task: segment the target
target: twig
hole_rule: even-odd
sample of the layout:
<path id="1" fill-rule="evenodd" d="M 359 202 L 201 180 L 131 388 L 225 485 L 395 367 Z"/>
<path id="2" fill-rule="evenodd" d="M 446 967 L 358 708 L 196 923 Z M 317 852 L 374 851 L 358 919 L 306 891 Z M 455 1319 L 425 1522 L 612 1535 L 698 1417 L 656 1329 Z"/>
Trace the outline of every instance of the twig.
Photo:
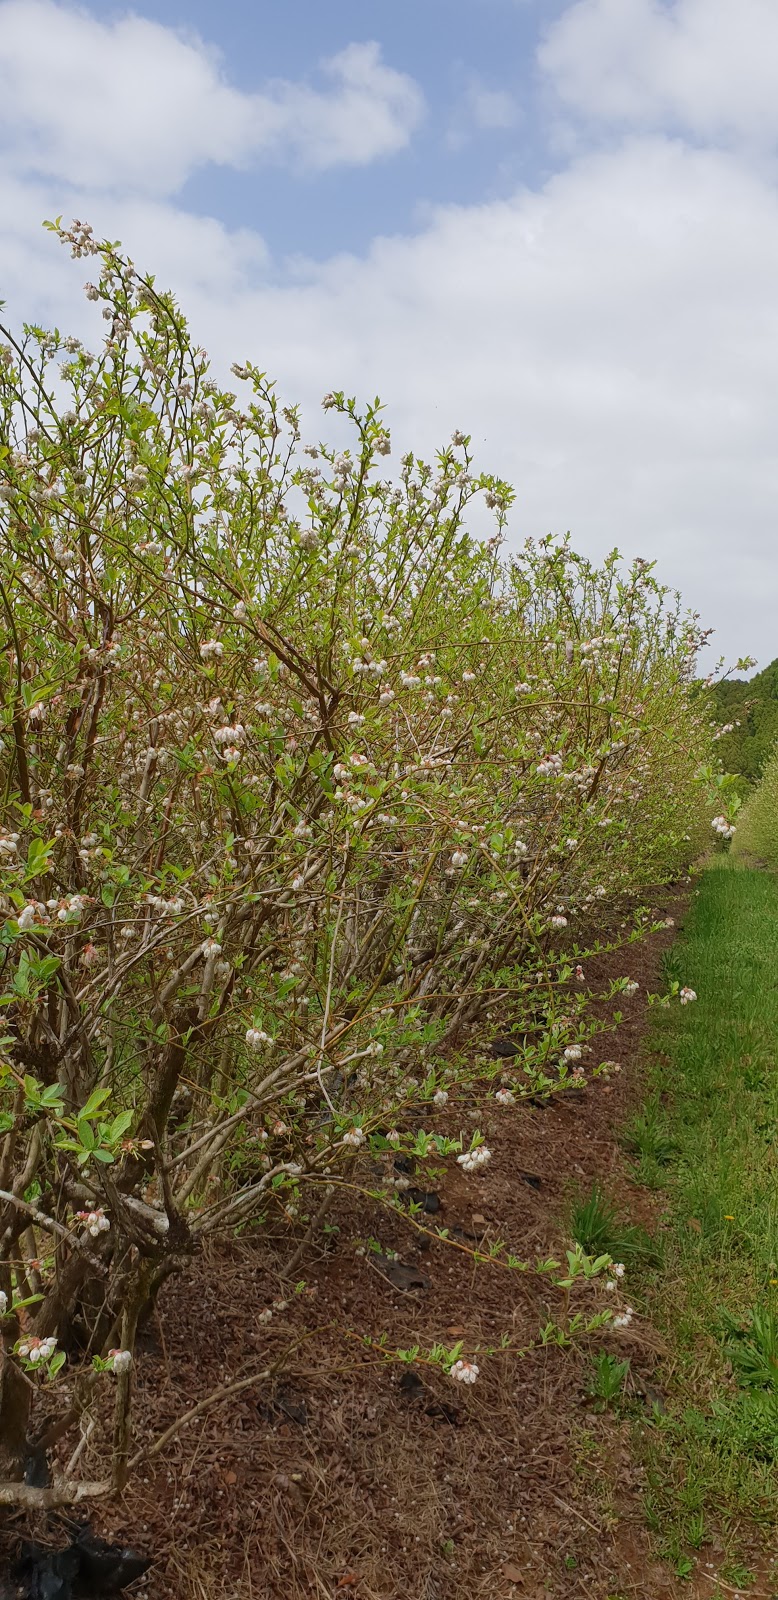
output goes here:
<path id="1" fill-rule="evenodd" d="M 259 1382 L 266 1381 L 273 1376 L 275 1368 L 269 1368 L 216 1390 L 199 1402 L 170 1425 L 151 1445 L 142 1447 L 129 1461 L 127 1471 L 132 1472 L 141 1462 L 152 1459 L 159 1454 L 173 1437 L 190 1422 L 224 1400 Z"/>
<path id="2" fill-rule="evenodd" d="M 80 1252 L 101 1275 L 105 1276 L 107 1271 L 106 1265 L 95 1256 L 77 1235 L 30 1203 L 25 1201 L 11 1191 L 0 1189 L 0 1200 L 12 1205 L 28 1214 L 42 1228 L 57 1235 Z"/>
<path id="3" fill-rule="evenodd" d="M 291 1277 L 309 1244 L 319 1224 L 325 1215 L 328 1209 L 335 1191 L 335 1185 L 327 1185 L 323 1199 L 310 1221 L 304 1237 L 282 1270 L 282 1277 Z"/>
<path id="4" fill-rule="evenodd" d="M 76 1483 L 64 1477 L 56 1479 L 50 1487 L 38 1488 L 24 1483 L 0 1482 L 0 1504 L 33 1511 L 45 1511 L 68 1505 L 75 1505 L 85 1500 L 105 1497 L 111 1493 L 112 1485 L 109 1480 L 91 1481 Z"/>

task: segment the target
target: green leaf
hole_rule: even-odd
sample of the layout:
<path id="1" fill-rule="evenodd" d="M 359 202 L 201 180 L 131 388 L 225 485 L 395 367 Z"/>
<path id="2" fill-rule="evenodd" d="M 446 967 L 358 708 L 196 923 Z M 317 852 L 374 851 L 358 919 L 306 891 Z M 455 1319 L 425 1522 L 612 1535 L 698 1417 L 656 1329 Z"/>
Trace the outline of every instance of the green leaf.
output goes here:
<path id="1" fill-rule="evenodd" d="M 49 1108 L 57 1108 L 62 1109 L 63 1097 L 63 1090 L 61 1085 L 57 1083 L 46 1086 L 40 1097 L 40 1103 Z"/>
<path id="2" fill-rule="evenodd" d="M 93 1158 L 101 1163 L 106 1165 L 114 1163 L 114 1156 L 112 1152 L 104 1148 L 95 1148 L 92 1152 Z"/>
<path id="3" fill-rule="evenodd" d="M 79 1117 L 77 1124 L 77 1133 L 82 1148 L 88 1152 L 93 1152 L 96 1142 L 96 1136 L 89 1122 Z"/>
<path id="4" fill-rule="evenodd" d="M 58 1349 L 52 1357 L 48 1365 L 48 1373 L 50 1378 L 54 1378 L 65 1364 L 66 1359 L 66 1355 L 64 1351 Z"/>
<path id="5" fill-rule="evenodd" d="M 50 854 L 54 847 L 54 841 L 46 842 L 38 838 L 33 838 L 30 842 L 28 849 L 26 867 L 24 877 L 25 882 L 44 874 L 50 869 Z"/>
<path id="6" fill-rule="evenodd" d="M 108 1139 L 111 1144 L 118 1142 L 128 1130 L 132 1123 L 134 1115 L 133 1110 L 125 1110 L 117 1115 L 111 1124 L 108 1133 Z"/>
<path id="7" fill-rule="evenodd" d="M 110 1088 L 99 1087 L 94 1090 L 81 1110 L 79 1114 L 79 1118 L 92 1118 L 110 1096 Z"/>

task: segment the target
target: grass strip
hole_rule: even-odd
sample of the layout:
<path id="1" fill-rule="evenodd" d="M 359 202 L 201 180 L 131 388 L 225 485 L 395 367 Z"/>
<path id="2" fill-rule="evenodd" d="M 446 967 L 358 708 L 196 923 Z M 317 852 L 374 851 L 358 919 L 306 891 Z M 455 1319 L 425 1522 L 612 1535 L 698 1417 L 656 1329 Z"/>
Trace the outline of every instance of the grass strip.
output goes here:
<path id="1" fill-rule="evenodd" d="M 731 1583 L 742 1587 L 750 1581 L 749 1561 L 778 1519 L 778 943 L 778 876 L 733 866 L 727 859 L 703 875 L 680 941 L 666 957 L 666 979 L 690 986 L 699 996 L 694 1004 L 657 1010 L 652 1028 L 649 1094 L 643 1110 L 624 1131 L 641 1182 L 666 1193 L 661 1268 L 641 1274 L 650 1316 L 670 1348 L 662 1369 L 668 1409 L 640 1432 L 647 1469 L 647 1508 L 650 1523 L 679 1576 L 692 1576 L 700 1550 L 714 1548 Z"/>

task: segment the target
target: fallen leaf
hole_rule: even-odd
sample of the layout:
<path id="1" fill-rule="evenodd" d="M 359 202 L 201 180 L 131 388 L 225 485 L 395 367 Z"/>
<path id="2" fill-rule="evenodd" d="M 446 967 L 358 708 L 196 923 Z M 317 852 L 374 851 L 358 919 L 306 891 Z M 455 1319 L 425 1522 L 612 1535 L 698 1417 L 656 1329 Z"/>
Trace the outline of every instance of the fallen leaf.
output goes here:
<path id="1" fill-rule="evenodd" d="M 237 1482 L 237 1476 L 236 1472 L 231 1470 L 225 1473 L 224 1478 L 225 1483 L 229 1485 L 235 1485 Z"/>
<path id="2" fill-rule="evenodd" d="M 479 1214 L 473 1214 L 472 1219 L 473 1224 L 480 1226 L 487 1226 L 487 1219 L 483 1216 Z"/>
<path id="3" fill-rule="evenodd" d="M 697 1218 L 692 1217 L 688 1219 L 688 1226 L 694 1231 L 699 1234 L 702 1232 L 702 1226 L 700 1222 Z"/>
<path id="4" fill-rule="evenodd" d="M 360 1575 L 352 1570 L 342 1575 L 337 1584 L 337 1589 L 342 1589 L 356 1585 L 360 1580 Z"/>
<path id="5" fill-rule="evenodd" d="M 453 1337 L 460 1337 L 465 1335 L 466 1331 L 463 1327 L 451 1326 L 446 1329 L 447 1335 Z"/>
<path id="6" fill-rule="evenodd" d="M 509 1562 L 503 1565 L 502 1572 L 504 1577 L 511 1583 L 518 1583 L 523 1582 L 524 1575 L 517 1566 Z"/>

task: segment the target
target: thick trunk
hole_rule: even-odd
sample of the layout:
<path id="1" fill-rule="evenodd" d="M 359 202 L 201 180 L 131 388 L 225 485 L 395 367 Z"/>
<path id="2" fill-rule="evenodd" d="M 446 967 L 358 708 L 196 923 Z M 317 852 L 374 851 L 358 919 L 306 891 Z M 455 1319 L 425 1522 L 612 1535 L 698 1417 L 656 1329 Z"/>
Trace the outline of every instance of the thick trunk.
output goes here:
<path id="1" fill-rule="evenodd" d="M 0 1356 L 0 1480 L 16 1482 L 23 1479 L 27 1447 L 32 1391 L 24 1376 L 4 1351 Z"/>

